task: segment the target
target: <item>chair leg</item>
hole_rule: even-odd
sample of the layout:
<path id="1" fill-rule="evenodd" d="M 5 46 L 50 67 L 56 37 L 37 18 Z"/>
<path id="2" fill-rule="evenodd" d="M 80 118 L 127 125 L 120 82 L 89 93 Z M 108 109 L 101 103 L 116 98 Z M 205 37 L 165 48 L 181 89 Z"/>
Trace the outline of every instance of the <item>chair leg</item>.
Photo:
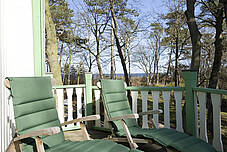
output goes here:
<path id="1" fill-rule="evenodd" d="M 22 146 L 21 141 L 15 141 L 15 142 L 12 140 L 9 146 L 6 151 L 9 152 L 22 152 Z"/>
<path id="2" fill-rule="evenodd" d="M 45 152 L 42 139 L 38 137 L 36 137 L 35 140 L 36 144 L 37 152 Z"/>
<path id="3" fill-rule="evenodd" d="M 91 140 L 91 139 L 87 131 L 86 126 L 82 123 L 80 123 L 80 126 L 82 130 L 82 133 L 85 139 L 87 140 Z"/>
<path id="4" fill-rule="evenodd" d="M 123 123 L 124 130 L 125 130 L 128 141 L 131 148 L 132 149 L 136 149 L 138 146 L 133 140 L 130 133 L 128 128 L 124 120 L 121 120 L 122 125 Z"/>

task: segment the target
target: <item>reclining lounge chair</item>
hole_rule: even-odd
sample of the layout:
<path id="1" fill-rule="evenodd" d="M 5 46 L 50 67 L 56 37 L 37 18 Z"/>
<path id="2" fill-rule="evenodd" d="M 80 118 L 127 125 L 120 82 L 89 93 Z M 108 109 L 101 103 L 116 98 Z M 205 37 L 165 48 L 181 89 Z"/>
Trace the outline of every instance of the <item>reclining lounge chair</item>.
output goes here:
<path id="1" fill-rule="evenodd" d="M 15 119 L 16 123 L 17 136 L 12 141 L 7 151 L 12 152 L 18 151 L 29 152 L 35 151 L 42 152 L 46 151 L 49 152 L 117 152 L 128 152 L 130 151 L 139 152 L 139 150 L 130 150 L 129 148 L 111 141 L 96 139 L 98 140 L 89 140 L 74 142 L 64 140 L 64 135 L 59 121 L 57 112 L 56 107 L 56 103 L 52 93 L 51 79 L 48 77 L 14 77 L 12 78 L 6 78 L 5 83 L 6 87 L 10 89 L 14 110 Z M 75 123 L 81 121 L 91 120 L 95 118 L 100 118 L 97 116 L 89 116 L 86 118 L 81 118 L 78 120 L 76 119 L 67 123 L 62 124 L 65 125 L 71 123 Z"/>
<path id="2" fill-rule="evenodd" d="M 111 123 L 112 129 L 116 137 L 127 137 L 128 140 L 131 147 L 136 146 L 132 138 L 141 138 L 154 141 L 158 143 L 164 147 L 169 147 L 179 151 L 186 152 L 216 152 L 215 148 L 214 148 L 209 144 L 202 140 L 193 136 L 190 136 L 184 133 L 179 132 L 174 129 L 162 128 L 157 128 L 143 129 L 139 127 L 137 123 L 135 118 L 139 118 L 137 114 L 133 114 L 130 108 L 127 98 L 123 80 L 119 80 L 101 79 L 101 88 L 104 105 L 108 119 Z M 155 114 L 152 111 L 151 114 Z"/>

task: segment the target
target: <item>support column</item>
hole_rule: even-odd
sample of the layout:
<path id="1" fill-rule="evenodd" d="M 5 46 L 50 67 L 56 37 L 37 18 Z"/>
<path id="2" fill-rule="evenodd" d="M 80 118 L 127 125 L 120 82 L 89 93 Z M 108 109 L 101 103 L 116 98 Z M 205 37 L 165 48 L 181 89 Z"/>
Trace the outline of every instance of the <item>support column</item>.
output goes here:
<path id="1" fill-rule="evenodd" d="M 34 70 L 35 76 L 43 76 L 44 74 L 44 56 L 45 52 L 44 43 L 44 37 L 45 33 L 44 28 L 44 10 L 45 12 L 44 0 L 32 0 L 33 21 L 33 40 L 34 58 Z"/>
<path id="2" fill-rule="evenodd" d="M 86 114 L 87 116 L 92 115 L 92 73 L 86 73 L 85 76 L 85 80 L 86 96 Z"/>
<path id="3" fill-rule="evenodd" d="M 196 119 L 196 112 L 195 114 L 196 103 L 194 103 L 194 94 L 192 89 L 196 87 L 197 83 L 197 71 L 193 70 L 185 70 L 181 72 L 183 72 L 183 76 L 185 83 L 185 91 L 186 99 L 185 97 L 186 109 L 186 133 L 190 134 L 194 136 L 198 135 L 197 134 L 197 131 L 196 126 L 197 128 Z"/>
<path id="4" fill-rule="evenodd" d="M 86 103 L 86 116 L 92 115 L 92 73 L 85 73 L 85 87 Z M 87 122 L 87 127 L 90 128 L 94 127 L 93 126 L 93 123 L 90 121 Z"/>

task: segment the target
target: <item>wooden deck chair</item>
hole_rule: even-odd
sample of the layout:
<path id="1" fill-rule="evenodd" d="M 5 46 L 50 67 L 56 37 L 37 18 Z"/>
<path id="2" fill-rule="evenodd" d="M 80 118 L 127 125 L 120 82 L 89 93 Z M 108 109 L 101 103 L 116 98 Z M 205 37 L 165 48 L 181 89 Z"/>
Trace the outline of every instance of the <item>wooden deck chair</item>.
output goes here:
<path id="1" fill-rule="evenodd" d="M 101 152 L 128 152 L 130 151 L 139 152 L 139 150 L 130 150 L 129 148 L 111 141 L 103 140 L 99 139 L 95 140 L 88 140 L 73 142 L 64 140 L 64 135 L 58 117 L 56 106 L 55 98 L 53 97 L 52 90 L 51 79 L 48 77 L 12 77 L 6 79 L 5 82 L 6 87 L 10 90 L 13 103 L 14 113 L 16 125 L 17 135 L 12 141 L 7 151 L 10 152 L 31 152 L 35 151 L 40 152 Z M 77 119 L 67 122 L 61 125 L 66 125 L 70 123 L 73 123 L 90 120 L 94 120 L 100 117 L 96 115 L 88 116 L 84 118 Z"/>
<path id="2" fill-rule="evenodd" d="M 139 127 L 135 119 L 138 118 L 138 114 L 133 114 L 130 108 L 126 94 L 126 91 L 123 80 L 119 80 L 101 79 L 101 88 L 102 94 L 104 101 L 104 106 L 107 114 L 108 120 L 112 123 L 113 131 L 117 137 L 127 137 L 128 140 L 131 147 L 136 146 L 135 142 L 133 138 L 140 138 L 154 141 L 158 143 L 164 147 L 169 147 L 169 148 L 184 152 L 216 152 L 215 148 L 214 148 L 209 144 L 202 140 L 193 136 L 190 136 L 184 133 L 179 132 L 174 129 L 162 128 L 155 128 L 143 129 Z M 151 111 L 150 113 L 153 114 L 160 111 Z M 144 114 L 150 114 L 148 113 L 141 113 Z"/>

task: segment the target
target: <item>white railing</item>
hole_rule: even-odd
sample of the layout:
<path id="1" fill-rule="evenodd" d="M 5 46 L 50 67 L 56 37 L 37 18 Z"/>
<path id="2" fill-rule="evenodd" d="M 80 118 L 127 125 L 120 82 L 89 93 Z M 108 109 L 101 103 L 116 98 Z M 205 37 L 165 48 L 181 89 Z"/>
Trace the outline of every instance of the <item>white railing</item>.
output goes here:
<path id="1" fill-rule="evenodd" d="M 201 123 L 197 124 L 199 129 L 199 133 L 198 137 L 202 139 L 207 142 L 210 142 L 208 141 L 207 130 L 207 110 L 206 106 L 207 102 L 207 93 L 211 93 L 210 95 L 213 108 L 213 134 L 212 145 L 217 149 L 215 150 L 224 152 L 222 139 L 221 132 L 221 106 L 222 98 L 223 94 L 227 95 L 227 91 L 225 90 L 219 90 L 203 88 L 196 88 L 194 92 L 196 101 L 199 105 L 199 116 L 200 122 Z M 198 99 L 198 103 L 197 101 Z"/>
<path id="2" fill-rule="evenodd" d="M 0 112 L 1 112 L 0 119 L 0 151 L 5 152 L 8 147 L 12 139 L 12 138 L 15 134 L 15 121 L 14 117 L 13 106 L 11 98 L 9 96 L 9 92 L 6 88 L 2 88 L 5 86 L 3 84 L 2 86 L 1 95 Z"/>
<path id="3" fill-rule="evenodd" d="M 151 95 L 153 100 L 153 110 L 158 110 L 159 108 L 160 94 L 162 93 L 164 104 L 163 115 L 164 113 L 164 127 L 169 128 L 170 128 L 170 105 L 169 107 L 170 99 L 170 95 L 172 90 L 168 91 L 151 91 Z M 176 108 L 176 130 L 183 132 L 182 115 L 182 91 L 174 91 L 175 104 Z M 140 87 L 140 91 L 142 102 L 142 112 L 144 112 L 148 110 L 148 101 L 149 91 L 145 91 L 141 89 L 143 87 Z M 132 100 L 132 112 L 134 113 L 138 113 L 138 97 L 139 91 L 137 91 L 133 90 L 132 92 L 131 90 Z M 100 114 L 100 90 L 94 90 L 96 109 L 96 114 Z M 143 116 L 142 121 L 142 128 L 149 128 L 148 125 L 148 116 Z M 158 128 L 159 124 L 159 118 L 158 114 L 154 114 L 153 117 L 155 124 Z M 102 127 L 102 126 L 99 120 L 96 123 L 96 127 Z M 104 123 L 103 127 L 108 126 L 105 120 L 105 114 L 104 116 Z"/>
<path id="4" fill-rule="evenodd" d="M 57 86 L 53 87 L 53 91 L 56 99 L 56 105 L 58 113 L 58 118 L 59 116 L 60 123 L 64 123 L 66 121 L 70 121 L 77 118 L 80 118 L 84 115 L 82 114 L 86 115 L 86 110 L 83 114 L 83 110 L 86 109 L 85 90 L 85 85 L 66 85 L 62 86 Z M 79 123 L 75 124 L 77 125 L 72 124 L 65 126 L 63 126 L 63 130 L 67 130 L 76 129 L 80 127 Z M 73 101 L 73 91 L 75 88 L 76 99 L 77 100 Z M 77 117 L 72 117 L 75 116 L 73 113 L 76 113 Z M 63 98 L 66 96 L 67 96 L 67 98 Z M 82 101 L 82 96 L 84 97 L 83 99 Z M 65 112 L 66 110 L 67 108 L 67 113 Z M 76 109 L 76 110 L 73 109 L 77 108 Z"/>
<path id="5" fill-rule="evenodd" d="M 139 93 L 141 96 L 142 104 L 142 112 L 148 111 L 148 97 L 152 96 L 153 110 L 161 109 L 159 105 L 162 97 L 164 106 L 163 107 L 163 113 L 159 115 L 164 115 L 164 119 L 163 124 L 165 128 L 170 128 L 170 110 L 171 92 L 173 92 L 174 102 L 175 107 L 176 111 L 176 122 L 175 126 L 177 131 L 184 132 L 183 126 L 182 113 L 182 98 L 183 88 L 174 89 L 170 90 L 165 88 L 163 92 L 161 87 L 160 89 L 155 88 L 154 91 L 148 91 L 148 88 L 144 89 L 141 87 L 137 87 L 138 90 L 132 88 L 134 87 L 128 87 L 128 90 L 133 90 L 131 91 L 132 101 L 132 113 L 138 113 L 138 99 Z M 207 122 L 206 124 L 207 119 L 206 114 L 207 116 L 206 109 L 207 111 L 206 104 L 207 98 L 206 88 L 202 93 L 201 91 L 195 91 L 194 100 L 198 104 L 195 108 L 196 124 L 197 134 L 196 136 L 202 139 L 208 143 L 207 128 Z M 223 151 L 223 145 L 221 135 L 221 97 L 222 97 L 221 93 L 211 93 L 211 99 L 213 107 L 213 133 L 214 135 L 212 141 L 212 145 L 219 151 Z M 94 92 L 95 94 L 96 114 L 100 114 L 100 90 L 96 89 Z M 148 116 L 143 116 L 142 121 L 142 128 L 149 128 L 148 123 Z M 154 114 L 153 117 L 156 126 L 158 127 L 160 122 L 158 114 Z M 101 125 L 99 120 L 96 123 L 96 127 L 104 127 L 108 126 L 105 120 L 105 114 L 104 116 L 104 125 Z M 200 121 L 197 120 L 199 116 Z M 223 92 L 227 95 L 226 91 Z M 199 109 L 199 113 L 197 109 Z M 215 91 L 218 92 L 218 90 Z"/>

